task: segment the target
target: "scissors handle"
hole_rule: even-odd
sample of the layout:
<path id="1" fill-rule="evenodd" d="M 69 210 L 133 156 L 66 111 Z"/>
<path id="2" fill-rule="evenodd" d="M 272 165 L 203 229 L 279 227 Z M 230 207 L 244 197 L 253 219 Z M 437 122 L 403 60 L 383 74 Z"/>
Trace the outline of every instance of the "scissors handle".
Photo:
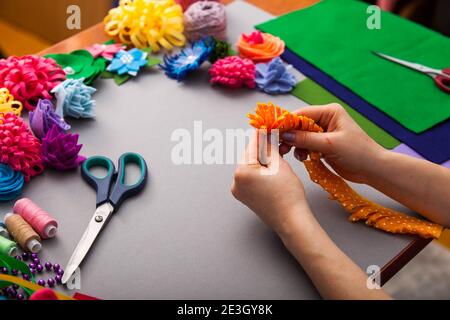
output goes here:
<path id="1" fill-rule="evenodd" d="M 108 158 L 101 156 L 93 156 L 83 162 L 81 169 L 82 176 L 86 182 L 94 188 L 97 192 L 97 207 L 101 205 L 106 202 L 109 198 L 109 192 L 111 183 L 115 173 L 115 167 L 113 162 Z M 107 175 L 101 178 L 94 176 L 90 170 L 94 167 L 100 167 L 105 168 L 107 171 Z"/>
<path id="2" fill-rule="evenodd" d="M 134 153 L 126 153 L 121 156 L 119 160 L 118 176 L 109 199 L 116 210 L 125 199 L 135 195 L 139 193 L 145 186 L 147 178 L 148 171 L 146 162 L 144 158 L 138 154 Z M 136 183 L 132 185 L 128 185 L 125 183 L 126 171 L 126 165 L 129 163 L 134 163 L 138 165 L 140 170 L 140 175 L 139 179 Z"/>
<path id="3" fill-rule="evenodd" d="M 450 78 L 444 77 L 440 75 L 437 75 L 434 79 L 437 86 L 443 91 L 447 93 L 450 93 Z M 450 68 L 445 68 L 447 69 L 443 69 L 442 72 L 450 76 Z"/>

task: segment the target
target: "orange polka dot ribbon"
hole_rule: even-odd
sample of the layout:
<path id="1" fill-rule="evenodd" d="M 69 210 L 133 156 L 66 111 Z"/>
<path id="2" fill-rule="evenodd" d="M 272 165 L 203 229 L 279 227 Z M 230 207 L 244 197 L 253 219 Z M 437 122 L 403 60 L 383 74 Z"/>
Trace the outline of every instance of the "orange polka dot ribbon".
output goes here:
<path id="1" fill-rule="evenodd" d="M 354 222 L 361 221 L 365 221 L 366 225 L 374 227 L 387 232 L 399 234 L 414 234 L 424 238 L 439 238 L 443 231 L 443 227 L 439 225 L 404 214 L 379 205 L 361 196 L 355 191 L 340 177 L 329 170 L 320 159 L 320 154 L 316 153 L 309 153 L 309 160 L 304 161 L 305 167 L 309 174 L 312 181 L 318 184 L 326 191 L 330 194 L 330 199 L 337 200 L 346 211 L 350 213 L 349 221 Z M 247 114 L 252 126 L 258 129 L 265 129 L 269 131 L 275 129 L 282 131 L 297 130 L 301 130 L 320 133 L 324 130 L 311 119 L 307 117 L 293 114 L 271 103 L 265 104 L 261 103 L 257 105 L 255 114 Z"/>
<path id="2" fill-rule="evenodd" d="M 256 63 L 268 62 L 275 58 L 279 56 L 284 52 L 285 48 L 285 43 L 279 38 L 267 33 L 261 33 L 260 31 L 256 31 L 249 35 L 243 34 L 238 41 L 236 45 L 241 56 L 250 59 Z"/>
<path id="3" fill-rule="evenodd" d="M 15 115 L 20 116 L 23 109 L 23 106 L 21 102 L 15 100 L 15 99 L 12 94 L 10 94 L 9 90 L 5 88 L 1 88 L 0 91 L 0 114 L 14 113 Z"/>

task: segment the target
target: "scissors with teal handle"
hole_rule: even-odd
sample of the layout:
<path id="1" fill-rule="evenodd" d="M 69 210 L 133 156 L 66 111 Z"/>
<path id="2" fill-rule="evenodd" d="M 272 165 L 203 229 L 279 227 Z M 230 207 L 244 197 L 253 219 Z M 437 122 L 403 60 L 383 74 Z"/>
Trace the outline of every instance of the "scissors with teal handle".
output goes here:
<path id="1" fill-rule="evenodd" d="M 446 68 L 441 70 L 432 68 L 419 64 L 403 60 L 377 52 L 373 53 L 383 58 L 393 62 L 404 66 L 417 71 L 428 75 L 433 78 L 436 85 L 440 89 L 446 93 L 450 94 L 450 68 Z"/>
<path id="2" fill-rule="evenodd" d="M 120 157 L 118 171 L 116 174 L 114 163 L 108 158 L 100 156 L 95 156 L 88 159 L 82 164 L 81 171 L 82 177 L 97 191 L 96 210 L 69 261 L 62 279 L 62 283 L 66 283 L 82 262 L 94 242 L 113 212 L 117 211 L 124 200 L 139 193 L 145 186 L 147 179 L 147 165 L 143 157 L 135 153 L 125 153 Z M 140 172 L 139 180 L 135 184 L 127 185 L 125 181 L 126 173 L 126 164 L 133 163 L 139 166 Z M 101 167 L 107 170 L 106 176 L 100 178 L 95 176 L 90 170 L 95 167 Z"/>

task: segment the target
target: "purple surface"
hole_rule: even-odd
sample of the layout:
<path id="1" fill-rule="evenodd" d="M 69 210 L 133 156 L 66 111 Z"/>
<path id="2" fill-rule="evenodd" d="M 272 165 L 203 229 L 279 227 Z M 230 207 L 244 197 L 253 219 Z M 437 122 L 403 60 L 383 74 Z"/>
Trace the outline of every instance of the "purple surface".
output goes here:
<path id="1" fill-rule="evenodd" d="M 423 159 L 423 157 L 405 144 L 401 144 L 392 150 L 392 151 L 403 154 L 411 156 L 416 158 Z M 443 166 L 450 168 L 450 160 L 447 160 L 447 161 L 441 164 Z"/>
<path id="2" fill-rule="evenodd" d="M 399 140 L 406 144 L 426 159 L 433 162 L 440 164 L 450 159 L 450 119 L 420 134 L 417 134 L 407 129 L 390 117 L 370 104 L 347 88 L 288 49 L 287 48 L 281 58 L 291 64 L 298 70 L 306 76 L 310 78 L 331 92 L 351 107 L 367 117 L 370 120 Z"/>

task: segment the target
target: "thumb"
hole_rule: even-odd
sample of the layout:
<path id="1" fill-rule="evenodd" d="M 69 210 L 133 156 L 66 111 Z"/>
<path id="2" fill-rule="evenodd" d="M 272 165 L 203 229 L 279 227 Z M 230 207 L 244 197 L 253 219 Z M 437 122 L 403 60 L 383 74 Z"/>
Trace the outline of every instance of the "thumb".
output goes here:
<path id="1" fill-rule="evenodd" d="M 292 131 L 283 133 L 282 136 L 283 142 L 289 145 L 295 146 L 297 148 L 305 149 L 313 151 L 317 151 L 323 153 L 329 152 L 331 146 L 330 137 L 330 133 L 317 133 L 313 132 L 301 131 L 295 130 L 297 131 Z"/>

